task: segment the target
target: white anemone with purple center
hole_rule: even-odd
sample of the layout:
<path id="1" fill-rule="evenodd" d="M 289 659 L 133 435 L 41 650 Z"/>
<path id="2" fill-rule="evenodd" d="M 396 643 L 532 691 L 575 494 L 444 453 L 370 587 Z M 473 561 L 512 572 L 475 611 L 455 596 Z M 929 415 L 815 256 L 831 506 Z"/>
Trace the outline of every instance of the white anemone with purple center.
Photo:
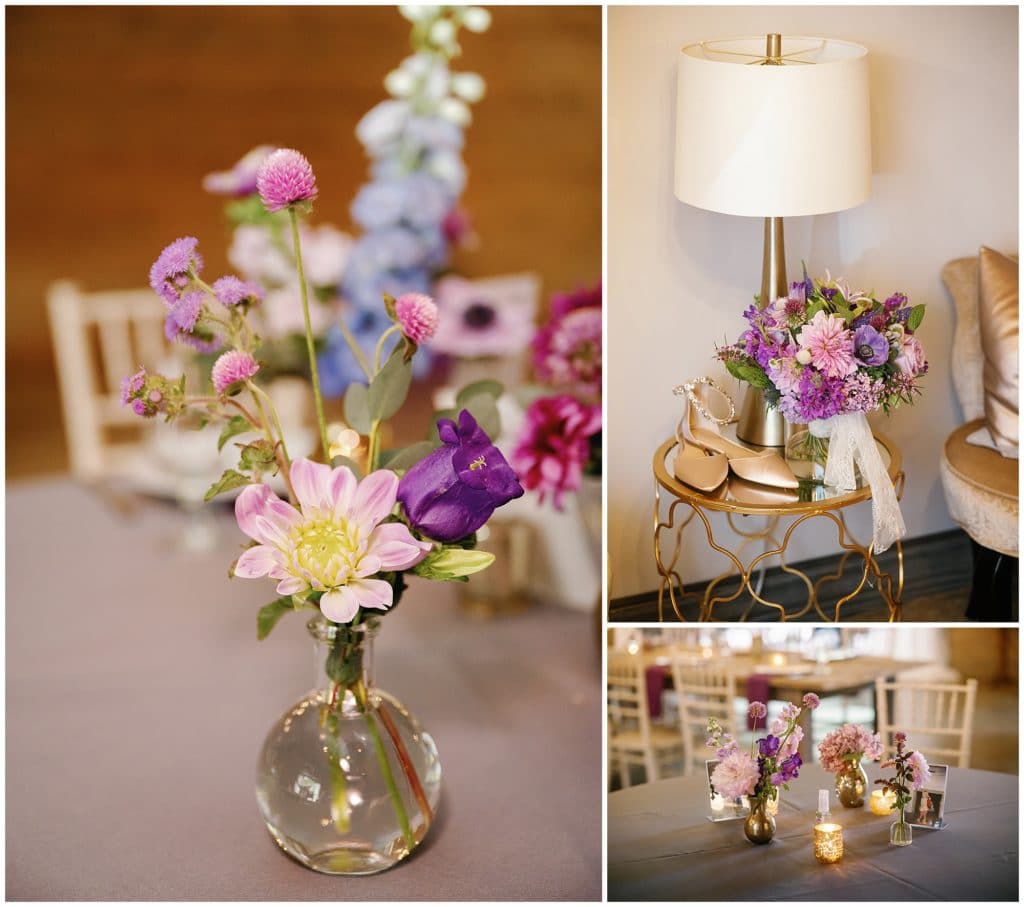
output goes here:
<path id="1" fill-rule="evenodd" d="M 266 484 L 246 486 L 236 501 L 236 517 L 239 527 L 258 544 L 246 550 L 236 562 L 234 575 L 245 578 L 271 577 L 278 580 L 277 593 L 285 596 L 310 590 L 323 592 L 319 605 L 325 617 L 337 623 L 351 622 L 360 608 L 385 610 L 393 604 L 392 584 L 375 577 L 378 573 L 410 569 L 428 554 L 433 545 L 417 540 L 402 522 L 384 522 L 395 509 L 399 477 L 391 470 L 377 470 L 359 481 L 347 466 L 333 468 L 300 458 L 291 464 L 290 477 L 300 509 L 279 498 Z"/>

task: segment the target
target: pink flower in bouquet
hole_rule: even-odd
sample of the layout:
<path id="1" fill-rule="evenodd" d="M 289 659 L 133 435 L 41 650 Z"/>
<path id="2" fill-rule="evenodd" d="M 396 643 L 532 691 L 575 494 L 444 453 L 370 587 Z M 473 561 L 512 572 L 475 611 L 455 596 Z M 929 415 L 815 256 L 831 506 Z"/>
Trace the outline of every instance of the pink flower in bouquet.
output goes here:
<path id="1" fill-rule="evenodd" d="M 812 692 L 808 692 L 802 698 L 802 706 L 812 711 L 816 709 L 820 706 L 820 697 L 816 694 Z"/>
<path id="2" fill-rule="evenodd" d="M 210 173 L 203 178 L 203 188 L 210 193 L 230 196 L 243 197 L 255 192 L 257 187 L 256 178 L 259 167 L 274 149 L 273 145 L 261 145 L 249 151 L 229 170 Z"/>
<path id="3" fill-rule="evenodd" d="M 767 707 L 764 702 L 754 701 L 749 703 L 748 708 L 748 717 L 756 720 L 764 718 L 767 716 Z"/>
<path id="4" fill-rule="evenodd" d="M 397 504 L 398 475 L 389 470 L 376 470 L 360 481 L 346 466 L 333 468 L 301 458 L 291 464 L 290 479 L 298 500 L 299 510 L 279 498 L 267 485 L 246 486 L 236 500 L 235 517 L 241 530 L 259 543 L 245 551 L 235 564 L 234 574 L 244 578 L 270 577 L 278 580 L 277 593 L 291 595 L 308 590 L 323 592 L 319 605 L 324 617 L 339 624 L 353 620 L 360 608 L 386 610 L 394 603 L 392 584 L 374 576 L 383 572 L 407 570 L 417 564 L 431 549 L 431 543 L 417 541 L 402 522 L 386 522 Z"/>
<path id="5" fill-rule="evenodd" d="M 780 745 L 777 758 L 782 761 L 798 752 L 800 744 L 804 737 L 804 732 L 801 727 L 795 726 L 785 742 Z"/>
<path id="6" fill-rule="evenodd" d="M 923 347 L 915 336 L 903 335 L 901 349 L 893 362 L 905 376 L 914 377 L 922 372 L 926 363 Z"/>
<path id="7" fill-rule="evenodd" d="M 843 319 L 822 310 L 816 313 L 810 322 L 802 328 L 797 337 L 800 348 L 809 351 L 811 358 L 811 365 L 829 377 L 842 378 L 855 372 L 858 367 L 854 357 L 853 336 Z"/>
<path id="8" fill-rule="evenodd" d="M 202 267 L 202 259 L 196 250 L 199 241 L 193 237 L 183 237 L 176 240 L 163 249 L 157 259 L 151 267 L 149 275 L 150 286 L 162 297 L 167 305 L 174 305 L 191 280 L 191 273 L 199 273 Z"/>
<path id="9" fill-rule="evenodd" d="M 852 757 L 858 762 L 863 758 L 876 761 L 882 757 L 883 747 L 880 736 L 860 725 L 848 723 L 828 733 L 819 745 L 819 754 L 822 767 L 831 772 L 838 772 L 848 767 L 850 761 L 847 757 Z"/>
<path id="10" fill-rule="evenodd" d="M 395 315 L 404 335 L 415 343 L 420 344 L 430 339 L 436 331 L 438 323 L 438 310 L 436 305 L 430 297 L 420 293 L 407 293 L 398 297 L 395 303 Z"/>
<path id="11" fill-rule="evenodd" d="M 759 773 L 757 764 L 753 757 L 746 752 L 736 751 L 722 759 L 712 772 L 711 783 L 718 794 L 728 800 L 753 794 L 759 779 Z"/>
<path id="12" fill-rule="evenodd" d="M 293 149 L 278 149 L 269 155 L 258 168 L 256 179 L 257 190 L 267 211 L 276 212 L 299 202 L 310 201 L 317 197 L 318 192 L 314 173 L 308 160 L 299 152 Z"/>
<path id="13" fill-rule="evenodd" d="M 920 752 L 914 751 L 907 759 L 908 766 L 910 767 L 913 779 L 913 787 L 918 790 L 922 789 L 928 782 L 931 776 L 930 768 L 926 759 Z"/>
<path id="14" fill-rule="evenodd" d="M 533 342 L 533 365 L 540 379 L 555 386 L 579 387 L 591 393 L 600 392 L 602 371 L 602 314 L 600 306 L 573 309 L 562 317 L 554 318 L 538 332 Z"/>
<path id="15" fill-rule="evenodd" d="M 437 282 L 434 288 L 434 297 L 439 313 L 439 323 L 430 348 L 438 352 L 461 357 L 481 357 L 515 355 L 527 347 L 534 333 L 533 320 L 536 308 L 536 282 L 529 276 L 498 278 L 472 281 L 456 276 L 447 276 Z"/>
<path id="16" fill-rule="evenodd" d="M 220 395 L 224 394 L 235 385 L 245 382 L 259 371 L 259 365 L 250 353 L 238 350 L 231 350 L 221 355 L 214 364 L 211 371 L 211 377 L 216 393 Z"/>
<path id="17" fill-rule="evenodd" d="M 560 509 L 564 492 L 577 490 L 580 486 L 584 467 L 589 457 L 589 440 L 601 427 L 601 407 L 586 404 L 569 395 L 562 394 L 536 399 L 526 412 L 525 431 L 511 457 L 511 463 L 527 489 L 539 490 L 542 503 L 547 494 L 553 494 L 555 506 Z"/>

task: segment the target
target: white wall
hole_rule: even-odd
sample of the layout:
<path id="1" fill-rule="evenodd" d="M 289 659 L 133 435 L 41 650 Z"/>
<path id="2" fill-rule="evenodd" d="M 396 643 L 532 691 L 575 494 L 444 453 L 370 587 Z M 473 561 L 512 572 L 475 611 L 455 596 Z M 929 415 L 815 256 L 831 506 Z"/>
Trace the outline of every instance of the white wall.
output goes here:
<path id="1" fill-rule="evenodd" d="M 787 220 L 786 243 L 789 275 L 796 278 L 803 258 L 812 274 L 846 275 L 852 285 L 884 297 L 897 289 L 930 306 L 920 334 L 931 364 L 923 398 L 889 418 L 873 417 L 874 424 L 901 445 L 908 479 L 903 506 L 910 537 L 951 528 L 939 480 L 938 459 L 943 440 L 962 419 L 949 374 L 954 307 L 938 277 L 943 263 L 986 244 L 1010 253 L 1017 251 L 1018 193 L 1017 9 L 1010 7 L 724 7 L 610 8 L 608 15 L 608 540 L 615 598 L 655 589 L 658 581 L 651 548 L 652 452 L 672 432 L 679 410 L 672 386 L 702 373 L 716 376 L 740 398 L 740 388 L 713 358 L 714 344 L 734 340 L 745 325 L 740 314 L 760 285 L 762 221 L 706 212 L 678 202 L 673 196 L 674 112 L 678 48 L 695 40 L 772 32 L 850 39 L 869 48 L 874 170 L 872 200 L 859 208 L 836 214 Z M 827 554 L 838 549 L 830 523 L 816 519 L 797 532 L 790 547 L 795 559 Z M 683 566 L 684 580 L 717 575 L 725 561 L 713 560 L 692 525 Z M 779 130 L 804 129 L 825 155 L 842 136 L 818 136 L 796 109 L 790 122 L 778 123 Z M 860 539 L 870 535 L 870 514 L 863 504 L 850 524 Z"/>

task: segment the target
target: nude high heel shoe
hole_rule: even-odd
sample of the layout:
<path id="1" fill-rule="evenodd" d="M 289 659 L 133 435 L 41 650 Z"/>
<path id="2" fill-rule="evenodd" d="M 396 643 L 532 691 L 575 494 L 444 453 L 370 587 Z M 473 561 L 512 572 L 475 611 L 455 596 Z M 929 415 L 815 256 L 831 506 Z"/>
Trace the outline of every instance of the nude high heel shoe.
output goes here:
<path id="1" fill-rule="evenodd" d="M 673 389 L 675 394 L 685 396 L 691 405 L 684 414 L 690 421 L 684 436 L 691 446 L 702 448 L 708 452 L 726 456 L 728 466 L 737 476 L 750 482 L 786 489 L 798 489 L 799 482 L 782 457 L 772 450 L 755 451 L 728 439 L 712 428 L 692 424 L 693 412 L 697 413 L 707 421 L 719 426 L 724 426 L 730 422 L 735 413 L 735 405 L 730 396 L 713 379 L 702 377 Z M 719 392 L 729 403 L 729 417 L 725 419 L 716 418 L 709 413 L 696 395 L 697 385 L 708 386 Z"/>
<path id="2" fill-rule="evenodd" d="M 695 440 L 691 431 L 692 405 L 696 400 L 695 396 L 683 392 L 684 385 L 674 389 L 674 394 L 683 396 L 684 402 L 683 412 L 676 427 L 677 452 L 673 460 L 673 472 L 681 482 L 699 491 L 709 493 L 722 486 L 728 474 L 728 461 L 724 453 L 709 450 Z"/>

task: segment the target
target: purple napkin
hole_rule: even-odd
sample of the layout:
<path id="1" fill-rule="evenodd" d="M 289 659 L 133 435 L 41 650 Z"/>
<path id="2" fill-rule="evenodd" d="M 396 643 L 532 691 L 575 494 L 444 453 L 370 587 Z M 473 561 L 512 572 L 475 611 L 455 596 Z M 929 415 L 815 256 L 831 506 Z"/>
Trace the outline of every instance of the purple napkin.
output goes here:
<path id="1" fill-rule="evenodd" d="M 770 693 L 771 678 L 767 675 L 753 674 L 747 679 L 747 692 L 748 702 L 759 701 L 767 705 Z M 755 730 L 755 720 L 748 715 L 747 722 L 747 730 Z M 761 727 L 764 729 L 764 719 L 759 719 L 762 723 Z"/>
<path id="2" fill-rule="evenodd" d="M 662 713 L 662 695 L 668 674 L 667 666 L 653 665 L 646 668 L 645 674 L 649 714 L 651 718 L 659 718 Z"/>

